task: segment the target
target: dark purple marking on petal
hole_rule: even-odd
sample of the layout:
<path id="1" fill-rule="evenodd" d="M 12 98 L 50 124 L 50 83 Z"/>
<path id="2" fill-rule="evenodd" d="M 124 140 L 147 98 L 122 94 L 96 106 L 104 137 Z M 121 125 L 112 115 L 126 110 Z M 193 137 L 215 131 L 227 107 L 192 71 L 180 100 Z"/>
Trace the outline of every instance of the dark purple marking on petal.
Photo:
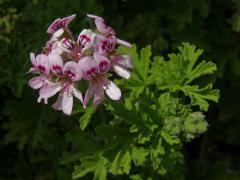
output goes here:
<path id="1" fill-rule="evenodd" d="M 101 47 L 104 52 L 108 52 L 114 49 L 115 45 L 115 41 L 116 43 L 115 38 L 110 38 L 112 37 L 108 38 L 107 40 L 102 41 L 101 46 Z"/>
<path id="2" fill-rule="evenodd" d="M 56 73 L 57 75 L 62 76 L 63 74 L 62 67 L 58 65 L 53 65 L 52 68 Z"/>
<path id="3" fill-rule="evenodd" d="M 37 69 L 42 73 L 46 73 L 46 68 L 45 67 L 41 65 L 37 65 Z"/>
<path id="4" fill-rule="evenodd" d="M 52 28 L 55 32 L 60 29 L 65 27 L 66 22 L 62 20 L 58 20 L 60 21 L 56 21 L 52 26 Z"/>
<path id="5" fill-rule="evenodd" d="M 73 50 L 75 45 L 74 46 L 74 41 L 73 43 L 70 39 L 64 38 L 62 42 L 62 46 L 67 49 L 71 51 Z"/>
<path id="6" fill-rule="evenodd" d="M 88 42 L 92 41 L 91 40 L 87 35 L 83 34 L 84 35 L 80 35 L 79 42 L 82 46 L 82 48 L 84 48 Z"/>
<path id="7" fill-rule="evenodd" d="M 76 76 L 76 74 L 69 70 L 68 70 L 64 72 L 66 73 L 65 74 L 72 80 L 74 80 L 74 79 Z"/>
<path id="8" fill-rule="evenodd" d="M 86 73 L 89 79 L 90 78 L 94 78 L 98 72 L 97 70 L 98 69 L 94 67 L 92 68 L 86 72 Z"/>
<path id="9" fill-rule="evenodd" d="M 107 71 L 109 67 L 109 62 L 108 61 L 104 61 L 104 60 L 100 62 L 99 67 L 101 73 L 103 73 Z"/>

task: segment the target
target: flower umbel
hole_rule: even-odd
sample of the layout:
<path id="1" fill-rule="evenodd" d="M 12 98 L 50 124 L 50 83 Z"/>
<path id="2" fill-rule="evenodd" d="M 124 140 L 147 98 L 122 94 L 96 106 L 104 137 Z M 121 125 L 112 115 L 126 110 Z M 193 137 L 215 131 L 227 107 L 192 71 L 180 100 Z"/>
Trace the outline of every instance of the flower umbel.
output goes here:
<path id="1" fill-rule="evenodd" d="M 49 97 L 52 97 L 58 93 L 58 97 L 56 101 L 52 106 L 55 110 L 62 110 L 65 114 L 69 115 L 72 113 L 73 105 L 73 97 L 79 100 L 85 108 L 92 97 L 94 106 L 95 106 L 102 102 L 106 93 L 111 100 L 119 100 L 121 97 L 121 91 L 109 78 L 113 72 L 126 79 L 129 79 L 131 75 L 130 69 L 133 67 L 131 57 L 127 55 L 121 55 L 117 48 L 120 45 L 131 47 L 131 44 L 116 37 L 116 33 L 114 29 L 106 24 L 103 18 L 93 15 L 87 14 L 87 16 L 95 20 L 96 27 L 96 31 L 92 31 L 91 29 L 83 29 L 79 34 L 77 39 L 74 39 L 72 33 L 68 27 L 70 23 L 75 17 L 75 14 L 64 18 L 57 18 L 48 28 L 46 32 L 50 34 L 50 38 L 41 52 L 35 56 L 34 52 L 30 54 L 32 66 L 28 72 L 37 75 L 30 80 L 28 85 L 34 89 L 39 89 L 39 95 L 38 102 L 44 101 L 47 105 Z M 84 98 L 79 88 L 84 80 L 88 82 L 88 90 L 87 88 Z"/>

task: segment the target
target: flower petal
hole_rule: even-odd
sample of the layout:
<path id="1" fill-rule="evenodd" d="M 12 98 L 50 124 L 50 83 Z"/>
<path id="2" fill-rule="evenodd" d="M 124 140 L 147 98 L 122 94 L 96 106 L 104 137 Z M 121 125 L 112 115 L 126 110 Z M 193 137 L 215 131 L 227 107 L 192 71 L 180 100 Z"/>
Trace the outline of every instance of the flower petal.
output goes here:
<path id="1" fill-rule="evenodd" d="M 98 65 L 97 63 L 93 58 L 89 57 L 85 57 L 78 62 L 79 66 L 81 69 L 83 73 L 83 78 L 87 80 L 89 80 L 93 78 L 98 72 Z"/>
<path id="2" fill-rule="evenodd" d="M 51 53 L 48 55 L 49 61 L 49 62 L 52 72 L 56 75 L 63 75 L 63 60 L 61 56 L 59 54 L 55 53 Z"/>
<path id="3" fill-rule="evenodd" d="M 108 81 L 106 85 L 103 86 L 104 89 L 106 93 L 109 97 L 110 98 L 113 100 L 119 100 L 121 96 L 121 92 L 119 88 L 111 81 Z"/>
<path id="4" fill-rule="evenodd" d="M 49 74 L 50 70 L 49 59 L 48 61 L 48 56 L 47 56 L 44 54 L 40 54 L 36 56 L 36 65 L 39 71 L 46 74 Z"/>
<path id="5" fill-rule="evenodd" d="M 69 23 L 75 18 L 76 14 L 73 14 L 73 15 L 63 18 L 64 19 L 59 18 L 55 20 L 54 21 L 48 28 L 47 31 L 47 33 L 53 34 L 53 33 L 62 28 L 67 28 Z"/>
<path id="6" fill-rule="evenodd" d="M 44 85 L 44 81 L 45 81 L 48 79 L 44 76 L 39 76 L 35 77 L 30 80 L 29 81 L 28 83 L 30 87 L 34 89 L 38 89 L 42 87 Z"/>
<path id="7" fill-rule="evenodd" d="M 57 43 L 57 47 L 61 49 L 62 51 L 67 52 L 71 52 L 71 51 L 74 47 L 74 43 L 71 39 L 65 38 L 64 38 L 59 42 Z"/>
<path id="8" fill-rule="evenodd" d="M 31 52 L 30 54 L 30 58 L 32 65 L 36 66 L 37 65 L 35 57 L 35 54 Z"/>
<path id="9" fill-rule="evenodd" d="M 94 59 L 98 64 L 98 71 L 101 73 L 106 73 L 110 68 L 110 62 L 107 57 L 104 56 L 97 53 L 94 53 Z"/>
<path id="10" fill-rule="evenodd" d="M 55 110 L 62 110 L 62 105 L 63 93 L 60 93 L 56 101 L 52 106 Z"/>
<path id="11" fill-rule="evenodd" d="M 116 37 L 114 36 L 106 37 L 101 35 L 97 35 L 95 38 L 94 49 L 96 51 L 100 54 L 107 54 L 112 51 L 115 47 L 116 43 Z"/>
<path id="12" fill-rule="evenodd" d="M 81 92 L 77 89 L 73 87 L 73 95 L 79 100 L 83 103 L 83 97 Z"/>
<path id="13" fill-rule="evenodd" d="M 46 104 L 48 99 L 49 98 L 53 96 L 58 92 L 62 89 L 60 88 L 62 88 L 60 83 L 53 83 L 47 82 L 49 83 L 45 85 L 40 89 L 39 94 L 40 95 L 39 98 L 38 103 L 39 101 L 40 103 L 41 99 L 45 99 L 44 100 Z"/>
<path id="14" fill-rule="evenodd" d="M 104 19 L 102 17 L 90 14 L 87 14 L 88 17 L 101 20 L 104 21 Z"/>
<path id="15" fill-rule="evenodd" d="M 65 114 L 70 115 L 72 111 L 73 105 L 73 96 L 70 92 L 66 91 L 65 90 L 63 94 L 62 105 L 62 109 Z"/>
<path id="16" fill-rule="evenodd" d="M 114 64 L 113 68 L 116 73 L 120 76 L 126 79 L 129 79 L 131 75 L 131 71 L 130 71 L 126 68 L 121 66 L 115 65 Z"/>
<path id="17" fill-rule="evenodd" d="M 96 106 L 102 102 L 104 98 L 104 89 L 102 87 L 98 87 L 97 89 L 96 87 L 95 94 L 93 104 L 95 106 Z"/>
<path id="18" fill-rule="evenodd" d="M 89 29 L 83 29 L 83 31 L 79 34 L 78 39 L 78 44 L 82 46 L 81 47 L 83 48 L 83 51 L 92 47 L 94 42 L 94 39 L 96 35 L 94 32 Z"/>
<path id="19" fill-rule="evenodd" d="M 76 81 L 81 79 L 82 77 L 82 71 L 78 63 L 77 63 L 73 61 L 71 61 L 67 62 L 64 66 L 64 70 L 63 68 L 64 74 L 66 74 L 72 81 Z"/>
<path id="20" fill-rule="evenodd" d="M 74 15 L 71 15 L 67 17 L 66 17 L 61 20 L 65 28 L 67 28 L 67 27 L 72 20 L 76 17 L 76 14 L 72 14 Z"/>
<path id="21" fill-rule="evenodd" d="M 91 83 L 90 83 L 84 98 L 83 105 L 85 109 L 89 101 L 93 96 L 95 92 L 97 87 L 96 86 L 95 84 Z"/>
<path id="22" fill-rule="evenodd" d="M 130 43 L 123 40 L 117 39 L 117 43 L 121 45 L 123 45 L 131 48 L 132 46 Z"/>
<path id="23" fill-rule="evenodd" d="M 100 32 L 103 34 L 108 35 L 115 35 L 115 31 L 109 26 L 107 26 L 103 18 L 95 15 L 87 14 L 88 17 L 95 19 L 95 23 L 98 30 Z"/>
<path id="24" fill-rule="evenodd" d="M 125 67 L 129 68 L 133 68 L 132 59 L 130 56 L 126 55 L 122 55 L 122 57 L 121 55 L 117 62 L 117 64 L 122 66 Z"/>
<path id="25" fill-rule="evenodd" d="M 64 31 L 64 29 L 62 28 L 58 30 L 53 33 L 52 38 L 52 39 L 57 40 L 57 38 L 61 37 L 63 35 Z"/>
<path id="26" fill-rule="evenodd" d="M 57 18 L 59 19 L 54 20 L 50 26 L 48 27 L 47 32 L 48 33 L 52 34 L 53 33 L 58 29 L 56 29 L 58 26 L 58 24 L 61 20 L 61 18 Z"/>

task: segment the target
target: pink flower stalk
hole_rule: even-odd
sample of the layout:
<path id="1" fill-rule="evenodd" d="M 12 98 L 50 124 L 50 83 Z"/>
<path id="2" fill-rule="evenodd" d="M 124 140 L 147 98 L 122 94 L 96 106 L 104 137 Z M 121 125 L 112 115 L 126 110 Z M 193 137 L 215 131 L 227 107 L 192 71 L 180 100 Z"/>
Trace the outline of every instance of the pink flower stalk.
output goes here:
<path id="1" fill-rule="evenodd" d="M 29 69 L 29 73 L 37 74 L 37 76 L 32 78 L 27 84 L 34 89 L 39 89 L 39 95 L 38 102 L 44 101 L 45 105 L 48 103 L 48 99 L 58 94 L 58 97 L 56 101 L 52 106 L 54 109 L 63 111 L 64 114 L 70 115 L 73 108 L 74 96 L 83 104 L 84 109 L 92 97 L 94 106 L 95 106 L 102 102 L 106 93 L 111 100 L 119 100 L 121 97 L 121 90 L 111 81 L 108 78 L 113 71 L 120 76 L 126 79 L 129 79 L 131 75 L 131 68 L 133 68 L 131 57 L 125 55 L 121 55 L 117 49 L 117 45 L 122 45 L 131 47 L 131 44 L 125 41 L 116 38 L 114 29 L 109 26 L 105 23 L 104 19 L 98 16 L 88 14 L 87 16 L 94 19 L 98 31 L 93 31 L 90 29 L 83 29 L 79 34 L 77 39 L 75 40 L 71 32 L 68 28 L 69 23 L 77 16 L 75 14 L 67 17 L 56 19 L 48 28 L 47 33 L 51 34 L 50 40 L 46 44 L 41 53 L 36 56 L 32 53 L 30 53 L 30 57 L 33 67 Z M 82 93 L 77 88 L 81 83 L 83 81 L 88 81 L 89 86 L 86 90 L 85 97 L 83 98 Z"/>

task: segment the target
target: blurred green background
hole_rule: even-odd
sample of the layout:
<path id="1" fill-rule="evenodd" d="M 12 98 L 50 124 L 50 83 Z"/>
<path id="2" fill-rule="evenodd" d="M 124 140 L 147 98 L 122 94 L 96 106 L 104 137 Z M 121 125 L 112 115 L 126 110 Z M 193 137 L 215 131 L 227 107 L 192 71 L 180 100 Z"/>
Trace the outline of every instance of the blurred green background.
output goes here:
<path id="1" fill-rule="evenodd" d="M 208 131 L 197 139 L 184 147 L 186 162 L 185 175 L 187 179 L 240 179 L 240 120 L 239 116 L 240 106 L 240 0 L 234 0 L 99 0 L 0 0 L 0 137 L 0 179 L 34 179 L 38 180 L 47 179 L 70 179 L 72 167 L 59 166 L 58 161 L 68 144 L 64 138 L 65 132 L 70 131 L 76 126 L 79 116 L 65 117 L 62 113 L 53 111 L 50 107 L 36 102 L 37 93 L 27 86 L 27 82 L 30 78 L 26 73 L 30 67 L 29 52 L 38 52 L 48 39 L 46 32 L 47 27 L 54 19 L 77 13 L 77 18 L 70 24 L 70 29 L 77 34 L 81 29 L 95 26 L 84 14 L 88 13 L 103 16 L 110 25 L 116 29 L 119 38 L 127 40 L 141 47 L 151 44 L 154 55 L 163 55 L 176 50 L 176 46 L 183 42 L 194 43 L 197 47 L 205 50 L 204 57 L 215 62 L 218 66 L 218 70 L 212 80 L 221 91 L 220 104 L 213 104 L 206 115 L 209 125 Z"/>

